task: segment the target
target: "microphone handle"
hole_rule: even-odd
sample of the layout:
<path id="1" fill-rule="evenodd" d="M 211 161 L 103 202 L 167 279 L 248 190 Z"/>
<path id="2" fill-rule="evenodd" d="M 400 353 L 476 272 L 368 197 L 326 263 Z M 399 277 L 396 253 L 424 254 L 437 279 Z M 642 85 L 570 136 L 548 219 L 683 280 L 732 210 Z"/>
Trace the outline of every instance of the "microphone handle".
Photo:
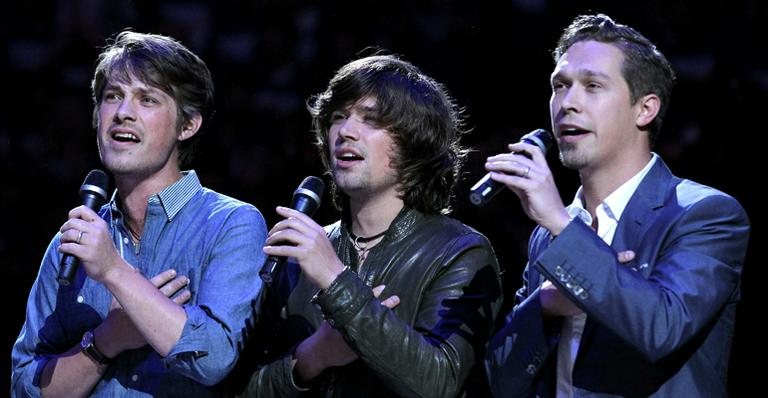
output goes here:
<path id="1" fill-rule="evenodd" d="M 284 257 L 269 256 L 267 260 L 262 267 L 259 274 L 263 282 L 267 284 L 271 284 L 274 281 L 279 265 L 285 261 Z"/>
<path id="2" fill-rule="evenodd" d="M 470 202 L 474 205 L 479 207 L 486 204 L 497 194 L 505 188 L 505 185 L 491 179 L 491 174 L 487 173 L 482 179 L 471 188 L 470 197 Z"/>
<path id="3" fill-rule="evenodd" d="M 60 264 L 60 268 L 57 280 L 60 285 L 65 286 L 69 286 L 73 279 L 80 262 L 78 258 L 69 254 L 64 254 L 61 260 Z"/>

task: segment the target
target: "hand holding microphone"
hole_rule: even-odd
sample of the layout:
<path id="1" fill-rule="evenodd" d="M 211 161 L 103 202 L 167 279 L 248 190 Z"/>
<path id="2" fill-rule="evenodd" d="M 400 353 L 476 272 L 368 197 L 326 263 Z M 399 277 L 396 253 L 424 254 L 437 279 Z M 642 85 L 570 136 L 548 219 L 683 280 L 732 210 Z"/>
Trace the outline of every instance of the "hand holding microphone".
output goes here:
<path id="1" fill-rule="evenodd" d="M 95 212 L 106 202 L 109 179 L 106 173 L 101 170 L 95 169 L 88 173 L 79 191 L 82 204 Z M 64 254 L 60 262 L 59 274 L 57 279 L 60 284 L 67 287 L 72 281 L 79 265 L 80 261 L 78 258 L 69 254 Z M 75 243 L 79 243 L 83 236 L 83 231 L 80 231 Z"/>
<path id="2" fill-rule="evenodd" d="M 489 158 L 486 167 L 490 172 L 482 181 L 473 187 L 473 194 L 481 195 L 482 200 L 476 201 L 480 204 L 486 203 L 501 187 L 509 187 L 519 198 L 524 211 L 531 220 L 550 231 L 555 237 L 570 223 L 570 218 L 563 203 L 553 177 L 544 157 L 544 153 L 525 153 L 526 149 L 523 144 L 535 145 L 544 151 L 549 147 L 554 140 L 553 136 L 547 131 L 539 129 L 522 137 L 521 142 L 509 146 L 513 153 L 503 153 Z M 501 183 L 491 178 L 491 173 L 498 179 Z"/>
<path id="3" fill-rule="evenodd" d="M 470 189 L 470 202 L 476 206 L 480 207 L 486 204 L 506 186 L 492 179 L 489 172 Z M 523 136 L 520 140 L 520 142 L 538 146 L 545 155 L 547 151 L 552 145 L 555 139 L 549 131 L 542 129 L 537 129 Z M 525 173 L 526 177 L 530 169 L 527 169 Z M 523 153 L 523 155 L 528 155 Z"/>
<path id="4" fill-rule="evenodd" d="M 310 217 L 314 214 L 321 204 L 321 198 L 325 188 L 325 184 L 320 178 L 313 176 L 309 176 L 304 179 L 293 195 L 291 208 Z M 267 284 L 271 284 L 279 268 L 284 262 L 286 257 L 270 255 L 262 267 L 260 273 L 260 278 Z"/>

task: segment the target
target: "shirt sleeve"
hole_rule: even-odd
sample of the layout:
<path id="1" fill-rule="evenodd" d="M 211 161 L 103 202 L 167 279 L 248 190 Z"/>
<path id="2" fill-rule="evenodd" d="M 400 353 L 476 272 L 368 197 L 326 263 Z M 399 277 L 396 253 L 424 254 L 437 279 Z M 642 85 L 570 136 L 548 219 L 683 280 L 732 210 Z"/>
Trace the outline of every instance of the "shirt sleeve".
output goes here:
<path id="1" fill-rule="evenodd" d="M 58 313 L 53 312 L 56 308 L 58 286 L 57 282 L 58 266 L 60 255 L 57 249 L 59 245 L 59 234 L 50 242 L 41 264 L 38 274 L 33 284 L 28 298 L 25 322 L 17 339 L 12 349 L 12 384 L 11 395 L 17 397 L 40 397 L 39 379 L 42 371 L 51 356 L 62 352 L 70 348 L 67 333 L 60 322 Z M 62 288 L 62 295 L 71 289 Z"/>
<path id="2" fill-rule="evenodd" d="M 204 265 L 203 272 L 197 291 L 192 293 L 197 295 L 196 305 L 186 306 L 187 320 L 179 340 L 164 361 L 170 370 L 186 376 L 205 385 L 213 385 L 222 380 L 235 365 L 249 329 L 255 318 L 258 309 L 256 305 L 262 288 L 259 269 L 266 259 L 262 249 L 266 238 L 267 230 L 263 217 L 254 206 L 246 205 L 239 207 L 228 215 L 215 239 L 208 263 Z"/>

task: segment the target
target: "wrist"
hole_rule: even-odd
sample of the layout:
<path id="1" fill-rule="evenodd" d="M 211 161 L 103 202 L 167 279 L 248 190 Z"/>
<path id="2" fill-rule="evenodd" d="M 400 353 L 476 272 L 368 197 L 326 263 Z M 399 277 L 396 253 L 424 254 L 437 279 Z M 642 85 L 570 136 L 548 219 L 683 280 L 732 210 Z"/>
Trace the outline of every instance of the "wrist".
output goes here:
<path id="1" fill-rule="evenodd" d="M 292 377 L 295 383 L 298 388 L 303 388 L 315 377 L 321 372 L 313 365 L 316 361 L 311 360 L 312 353 L 312 349 L 307 347 L 311 342 L 312 337 L 311 336 L 299 344 L 294 352 L 292 362 Z"/>
<path id="2" fill-rule="evenodd" d="M 571 220 L 567 212 L 564 211 L 558 218 L 548 225 L 544 227 L 549 231 L 551 235 L 556 236 L 560 235 L 563 230 L 567 227 Z"/>
<path id="3" fill-rule="evenodd" d="M 117 344 L 116 340 L 109 337 L 109 327 L 105 324 L 109 322 L 103 322 L 100 325 L 92 330 L 94 346 L 103 354 L 108 358 L 113 359 L 123 351 Z"/>
<path id="4" fill-rule="evenodd" d="M 302 391 L 306 391 L 310 389 L 311 383 L 305 380 L 306 379 L 302 376 L 298 366 L 297 367 L 298 361 L 295 357 L 291 359 L 291 381 L 294 387 L 298 390 Z"/>
<path id="5" fill-rule="evenodd" d="M 98 281 L 103 284 L 109 288 L 112 285 L 124 280 L 126 276 L 126 271 L 134 272 L 134 268 L 127 263 L 122 258 L 118 257 L 115 262 L 104 271 Z"/>
<path id="6" fill-rule="evenodd" d="M 96 344 L 94 330 L 89 330 L 84 333 L 80 344 L 82 352 L 93 361 L 99 365 L 108 365 L 112 363 L 113 359 L 102 352 Z"/>
<path id="7" fill-rule="evenodd" d="M 320 289 L 324 290 L 331 286 L 336 279 L 349 267 L 343 265 L 339 262 L 337 262 L 333 270 L 330 271 L 322 281 L 318 284 Z"/>

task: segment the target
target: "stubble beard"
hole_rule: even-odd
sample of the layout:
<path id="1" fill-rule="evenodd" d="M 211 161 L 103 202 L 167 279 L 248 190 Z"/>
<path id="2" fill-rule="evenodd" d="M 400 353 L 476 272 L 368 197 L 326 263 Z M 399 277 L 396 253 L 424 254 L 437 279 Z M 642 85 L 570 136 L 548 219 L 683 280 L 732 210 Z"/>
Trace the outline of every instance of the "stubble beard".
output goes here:
<path id="1" fill-rule="evenodd" d="M 567 143 L 560 143 L 559 148 L 559 158 L 562 164 L 567 168 L 574 170 L 579 170 L 587 166 L 587 159 L 585 154 L 581 153 L 575 144 Z"/>
<path id="2" fill-rule="evenodd" d="M 368 189 L 370 184 L 370 173 L 368 173 L 364 170 L 360 171 L 353 171 L 348 169 L 346 170 L 333 170 L 333 179 L 338 189 L 348 195 L 352 193 Z"/>

